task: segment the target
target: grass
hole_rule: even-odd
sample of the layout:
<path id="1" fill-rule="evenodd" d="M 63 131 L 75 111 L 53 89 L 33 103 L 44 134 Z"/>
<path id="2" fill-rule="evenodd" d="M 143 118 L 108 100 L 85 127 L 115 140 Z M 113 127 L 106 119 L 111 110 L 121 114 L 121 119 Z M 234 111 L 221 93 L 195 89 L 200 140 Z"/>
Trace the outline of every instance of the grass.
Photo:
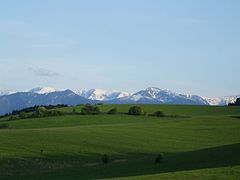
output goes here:
<path id="1" fill-rule="evenodd" d="M 235 106 L 227 107 L 229 106 L 202 106 L 182 105 L 151 105 L 142 104 L 136 106 L 140 106 L 143 110 L 144 111 L 148 113 L 153 113 L 159 110 L 168 115 L 191 116 L 208 115 L 220 115 L 239 114 L 240 112 L 239 107 Z M 130 107 L 135 105 L 128 104 L 120 105 L 111 105 L 105 104 L 103 105 L 99 105 L 99 109 L 100 108 L 102 112 L 107 112 L 111 109 L 115 107 L 116 107 L 119 112 L 123 113 L 127 113 Z M 59 109 L 65 112 L 70 112 L 74 109 L 78 112 L 80 112 L 82 107 L 80 104 L 80 106 L 74 107 L 68 107 Z"/>
<path id="2" fill-rule="evenodd" d="M 240 175 L 240 122 L 239 118 L 240 112 L 240 108 L 236 107 L 183 106 L 179 105 L 141 105 L 144 110 L 150 113 L 159 110 L 166 114 L 171 115 L 176 114 L 180 116 L 179 118 L 172 118 L 168 117 L 162 118 L 147 116 L 130 116 L 122 114 L 116 115 L 73 115 L 34 119 L 29 119 L 13 121 L 5 121 L 0 123 L 8 123 L 11 129 L 0 129 L 0 179 L 105 179 L 111 178 L 136 179 L 191 179 L 197 177 L 204 179 L 237 179 Z M 113 107 L 117 107 L 120 112 L 125 113 L 130 105 L 101 105 L 101 110 L 106 112 Z M 154 164 L 154 160 L 159 153 L 163 153 L 165 158 L 162 163 L 158 165 Z M 101 161 L 101 154 L 107 154 L 111 156 L 111 162 L 104 165 Z M 62 111 L 71 112 L 73 107 L 61 108 Z M 74 107 L 78 112 L 81 107 Z"/>

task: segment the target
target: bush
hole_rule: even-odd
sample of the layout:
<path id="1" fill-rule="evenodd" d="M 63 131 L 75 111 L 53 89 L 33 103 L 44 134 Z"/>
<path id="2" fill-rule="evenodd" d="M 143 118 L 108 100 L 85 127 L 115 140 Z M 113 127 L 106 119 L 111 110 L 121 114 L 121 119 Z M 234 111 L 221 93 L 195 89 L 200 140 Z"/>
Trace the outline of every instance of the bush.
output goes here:
<path id="1" fill-rule="evenodd" d="M 68 107 L 68 105 L 64 104 L 59 104 L 55 105 L 44 105 L 38 106 L 40 105 L 34 105 L 36 106 L 26 108 L 19 110 L 13 110 L 11 114 L 12 115 L 19 115 L 21 111 L 22 112 L 28 113 L 32 112 L 30 113 L 37 111 L 37 110 L 39 107 L 43 107 L 48 110 L 57 108 Z"/>
<path id="2" fill-rule="evenodd" d="M 132 106 L 134 107 L 130 107 L 128 113 L 130 115 L 142 115 L 143 113 L 142 109 L 140 108 L 142 107 L 136 106 Z"/>
<path id="3" fill-rule="evenodd" d="M 19 115 L 20 120 L 21 119 L 25 119 L 28 118 L 27 113 L 23 112 L 20 112 Z"/>
<path id="4" fill-rule="evenodd" d="M 101 113 L 99 107 L 90 105 L 86 105 L 81 109 L 81 113 L 84 114 L 100 114 Z"/>
<path id="5" fill-rule="evenodd" d="M 162 153 L 158 154 L 155 160 L 156 165 L 157 164 L 161 163 L 164 157 Z"/>
<path id="6" fill-rule="evenodd" d="M 118 113 L 117 108 L 113 108 L 109 110 L 108 113 L 109 114 L 117 114 Z"/>
<path id="7" fill-rule="evenodd" d="M 104 164 L 105 162 L 105 164 L 110 162 L 110 158 L 109 155 L 105 154 L 103 155 L 102 155 L 101 159 Z"/>
<path id="8" fill-rule="evenodd" d="M 160 117 L 164 117 L 164 115 L 161 111 L 157 111 L 153 113 L 153 116 Z"/>
<path id="9" fill-rule="evenodd" d="M 45 116 L 60 116 L 64 114 L 60 111 L 54 110 L 48 110 L 50 111 L 46 111 Z"/>
<path id="10" fill-rule="evenodd" d="M 11 121 L 12 120 L 17 120 L 19 118 L 15 115 L 11 115 L 13 116 L 10 116 L 9 120 Z"/>
<path id="11" fill-rule="evenodd" d="M 47 110 L 45 107 L 40 107 L 36 110 L 35 114 L 36 113 L 35 115 L 38 117 L 42 117 L 46 116 Z"/>
<path id="12" fill-rule="evenodd" d="M 10 127 L 9 124 L 3 123 L 5 124 L 0 124 L 0 129 L 8 129 Z"/>
<path id="13" fill-rule="evenodd" d="M 33 118 L 42 117 L 55 116 L 59 116 L 63 115 L 63 112 L 56 110 L 48 110 L 44 107 L 40 107 L 30 116 Z"/>

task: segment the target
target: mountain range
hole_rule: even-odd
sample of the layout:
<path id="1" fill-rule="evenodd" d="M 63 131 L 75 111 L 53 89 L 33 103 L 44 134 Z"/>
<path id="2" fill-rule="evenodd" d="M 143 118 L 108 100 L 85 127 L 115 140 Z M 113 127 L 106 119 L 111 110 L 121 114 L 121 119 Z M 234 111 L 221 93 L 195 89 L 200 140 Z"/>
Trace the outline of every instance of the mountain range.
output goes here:
<path id="1" fill-rule="evenodd" d="M 89 104 L 103 103 L 108 104 L 178 104 L 201 105 L 225 105 L 231 102 L 234 102 L 238 96 L 232 96 L 216 98 L 203 97 L 196 95 L 189 95 L 176 93 L 169 90 L 163 90 L 158 88 L 152 87 L 139 91 L 135 93 L 130 93 L 114 90 L 93 89 L 89 90 L 59 90 L 49 87 L 45 87 L 43 88 L 36 88 L 29 90 L 20 92 L 16 92 L 0 91 L 0 115 L 24 108 L 29 107 L 36 105 L 46 105 L 53 104 L 51 105 L 62 104 L 73 105 L 90 103 Z"/>

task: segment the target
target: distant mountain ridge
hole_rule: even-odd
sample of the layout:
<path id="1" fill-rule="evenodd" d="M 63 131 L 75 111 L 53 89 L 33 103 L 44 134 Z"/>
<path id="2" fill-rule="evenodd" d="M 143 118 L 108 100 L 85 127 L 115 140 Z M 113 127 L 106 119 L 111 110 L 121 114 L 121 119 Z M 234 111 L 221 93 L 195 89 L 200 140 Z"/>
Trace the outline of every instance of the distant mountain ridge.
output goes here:
<path id="1" fill-rule="evenodd" d="M 215 106 L 222 106 L 226 105 L 230 103 L 234 103 L 238 97 L 239 99 L 240 97 L 240 95 L 236 95 L 234 96 L 227 96 L 216 98 L 207 97 L 203 97 L 204 100 L 205 98 L 206 102 L 207 100 L 209 104 Z"/>
<path id="2" fill-rule="evenodd" d="M 83 90 L 75 91 L 75 93 L 88 99 L 94 100 L 107 101 L 128 96 L 130 95 L 130 93 L 118 91 L 116 90 L 112 90 L 108 91 L 110 90 L 96 89 L 93 89 L 89 90 Z"/>
<path id="3" fill-rule="evenodd" d="M 39 87 L 32 89 L 28 91 L 25 92 L 30 92 L 40 94 L 45 94 L 52 93 L 57 91 L 61 91 L 60 90 L 56 90 L 55 88 L 50 87 L 46 87 L 40 88 L 42 87 Z"/>
<path id="4" fill-rule="evenodd" d="M 144 90 L 141 90 L 135 93 L 130 94 L 130 93 L 114 90 L 93 89 L 89 90 L 79 90 L 73 91 L 68 89 L 66 90 L 61 90 L 49 87 L 42 88 L 38 87 L 33 89 L 20 92 L 14 92 L 0 91 L 0 114 L 10 113 L 14 110 L 18 110 L 24 108 L 36 105 L 48 105 L 65 104 L 69 105 L 86 104 L 86 103 L 93 104 L 99 103 L 112 104 L 178 104 L 201 105 L 225 105 L 236 100 L 238 96 L 232 96 L 219 98 L 215 98 L 203 97 L 196 95 L 188 95 L 176 93 L 169 90 L 164 90 L 154 87 L 150 87 Z"/>
<path id="5" fill-rule="evenodd" d="M 180 94 L 167 90 L 163 90 L 158 88 L 152 87 L 151 87 L 144 90 L 142 90 L 129 96 L 124 97 L 113 100 L 109 103 L 134 104 L 181 104 L 200 105 L 209 105 L 209 103 L 201 97 L 196 95 L 186 95 Z"/>
<path id="6" fill-rule="evenodd" d="M 15 93 L 13 94 L 0 96 L 0 115 L 3 114 L 12 112 L 14 110 L 19 110 L 23 108 L 31 107 L 37 105 L 51 105 L 64 104 L 71 105 L 84 104 L 88 103 L 90 104 L 99 103 L 99 101 L 91 100 L 85 98 L 74 93 L 73 91 L 69 90 L 62 90 L 64 91 L 59 91 L 42 93 L 42 90 L 38 93 L 32 91 Z"/>

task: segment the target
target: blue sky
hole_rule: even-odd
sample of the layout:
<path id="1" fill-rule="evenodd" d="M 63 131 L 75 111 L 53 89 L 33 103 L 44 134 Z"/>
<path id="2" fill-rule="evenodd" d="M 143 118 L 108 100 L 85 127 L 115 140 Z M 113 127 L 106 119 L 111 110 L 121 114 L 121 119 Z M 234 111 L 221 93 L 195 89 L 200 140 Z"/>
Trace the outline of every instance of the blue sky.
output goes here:
<path id="1" fill-rule="evenodd" d="M 177 92 L 198 94 L 206 96 L 216 96 L 240 94 L 239 72 L 240 62 L 240 1 L 236 0 L 125 0 L 91 0 L 87 1 L 75 0 L 43 0 L 39 1 L 31 0 L 9 0 L 0 2 L 0 89 L 21 90 L 41 86 L 50 86 L 58 88 L 85 89 L 95 88 L 116 89 L 133 92 L 151 86 L 172 90 Z"/>

